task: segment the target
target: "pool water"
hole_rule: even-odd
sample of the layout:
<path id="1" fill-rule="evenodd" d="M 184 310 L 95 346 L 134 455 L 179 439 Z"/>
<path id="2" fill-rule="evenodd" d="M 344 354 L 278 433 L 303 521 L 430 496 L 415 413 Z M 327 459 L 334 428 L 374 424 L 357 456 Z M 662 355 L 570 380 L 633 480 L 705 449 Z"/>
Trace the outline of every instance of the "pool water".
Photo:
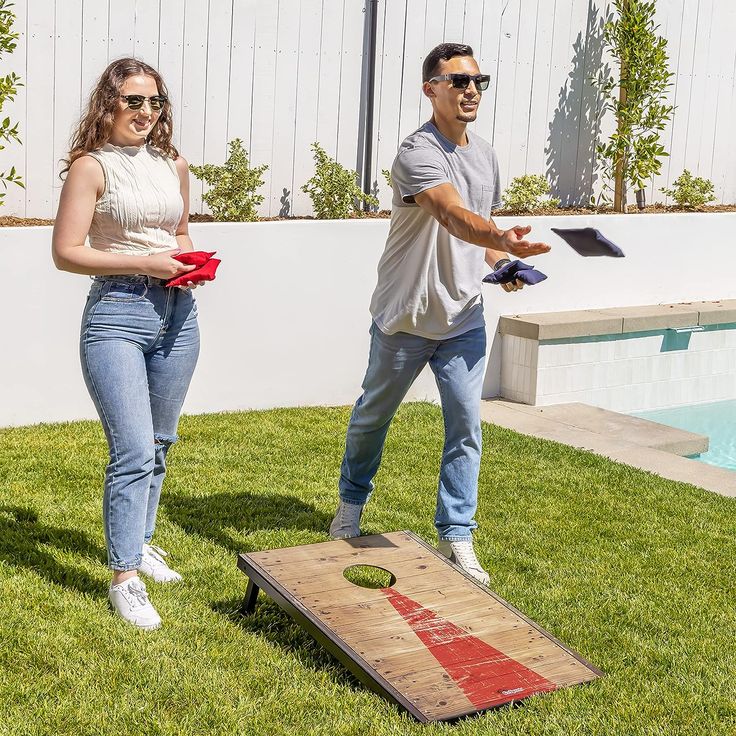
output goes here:
<path id="1" fill-rule="evenodd" d="M 736 400 L 718 402 L 642 412 L 637 412 L 635 416 L 696 433 L 709 436 L 709 451 L 693 458 L 709 464 L 730 469 L 736 471 Z"/>

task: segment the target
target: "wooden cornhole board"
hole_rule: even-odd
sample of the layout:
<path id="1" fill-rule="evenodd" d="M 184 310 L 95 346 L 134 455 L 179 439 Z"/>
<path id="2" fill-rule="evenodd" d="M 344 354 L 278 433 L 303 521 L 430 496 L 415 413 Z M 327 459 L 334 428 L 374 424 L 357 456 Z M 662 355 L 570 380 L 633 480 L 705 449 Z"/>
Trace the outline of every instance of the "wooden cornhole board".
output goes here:
<path id="1" fill-rule="evenodd" d="M 478 583 L 411 532 L 404 531 L 239 555 L 238 566 L 250 578 L 242 612 L 253 612 L 259 587 L 366 685 L 406 710 L 422 722 L 452 720 L 534 695 L 593 680 L 603 674 L 487 588 Z M 368 564 L 390 572 L 397 581 L 387 588 L 374 589 L 358 586 L 343 577 L 346 567 Z"/>

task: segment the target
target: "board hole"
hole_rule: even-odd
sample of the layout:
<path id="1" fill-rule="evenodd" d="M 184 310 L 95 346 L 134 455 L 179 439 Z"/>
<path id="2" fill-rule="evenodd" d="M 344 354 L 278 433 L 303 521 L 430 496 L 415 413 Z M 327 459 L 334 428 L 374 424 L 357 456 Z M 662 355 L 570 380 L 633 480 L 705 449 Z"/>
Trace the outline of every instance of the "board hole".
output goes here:
<path id="1" fill-rule="evenodd" d="M 343 572 L 343 576 L 350 582 L 360 587 L 375 589 L 387 588 L 392 586 L 396 583 L 396 579 L 394 575 L 388 571 L 382 568 L 370 565 L 354 565 L 346 568 Z"/>

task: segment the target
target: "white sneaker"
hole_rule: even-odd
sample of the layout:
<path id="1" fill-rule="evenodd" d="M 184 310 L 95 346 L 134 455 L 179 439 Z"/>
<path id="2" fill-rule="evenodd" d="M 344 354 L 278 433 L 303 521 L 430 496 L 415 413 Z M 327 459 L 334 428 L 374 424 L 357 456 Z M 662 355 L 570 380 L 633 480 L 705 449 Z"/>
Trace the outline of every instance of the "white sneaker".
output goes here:
<path id="1" fill-rule="evenodd" d="M 164 583 L 181 581 L 182 577 L 179 573 L 171 569 L 163 559 L 167 554 L 164 550 L 156 546 L 143 543 L 142 558 L 138 571 L 152 578 L 155 582 Z"/>
<path id="2" fill-rule="evenodd" d="M 111 585 L 109 589 L 109 600 L 115 612 L 126 621 L 144 630 L 153 630 L 161 627 L 161 618 L 149 600 L 145 585 L 138 577 L 134 576 L 116 585 Z"/>
<path id="3" fill-rule="evenodd" d="M 329 528 L 329 534 L 332 539 L 343 539 L 356 537 L 360 536 L 360 519 L 364 508 L 364 504 L 345 503 L 341 499 L 336 514 Z"/>
<path id="4" fill-rule="evenodd" d="M 451 541 L 447 540 L 439 540 L 438 545 L 438 551 L 451 561 L 459 566 L 479 582 L 484 585 L 488 586 L 490 582 L 490 577 L 487 571 L 483 569 L 475 554 L 472 540 Z"/>

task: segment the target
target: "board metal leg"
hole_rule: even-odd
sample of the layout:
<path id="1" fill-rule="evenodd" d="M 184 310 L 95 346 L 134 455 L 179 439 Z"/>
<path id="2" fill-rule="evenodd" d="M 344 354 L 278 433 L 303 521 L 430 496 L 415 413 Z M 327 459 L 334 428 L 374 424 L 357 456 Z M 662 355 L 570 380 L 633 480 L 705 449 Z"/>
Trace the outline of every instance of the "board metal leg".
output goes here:
<path id="1" fill-rule="evenodd" d="M 247 615 L 252 614 L 255 610 L 259 589 L 259 588 L 250 577 L 249 579 L 245 595 L 241 606 L 240 613 L 243 615 Z"/>

